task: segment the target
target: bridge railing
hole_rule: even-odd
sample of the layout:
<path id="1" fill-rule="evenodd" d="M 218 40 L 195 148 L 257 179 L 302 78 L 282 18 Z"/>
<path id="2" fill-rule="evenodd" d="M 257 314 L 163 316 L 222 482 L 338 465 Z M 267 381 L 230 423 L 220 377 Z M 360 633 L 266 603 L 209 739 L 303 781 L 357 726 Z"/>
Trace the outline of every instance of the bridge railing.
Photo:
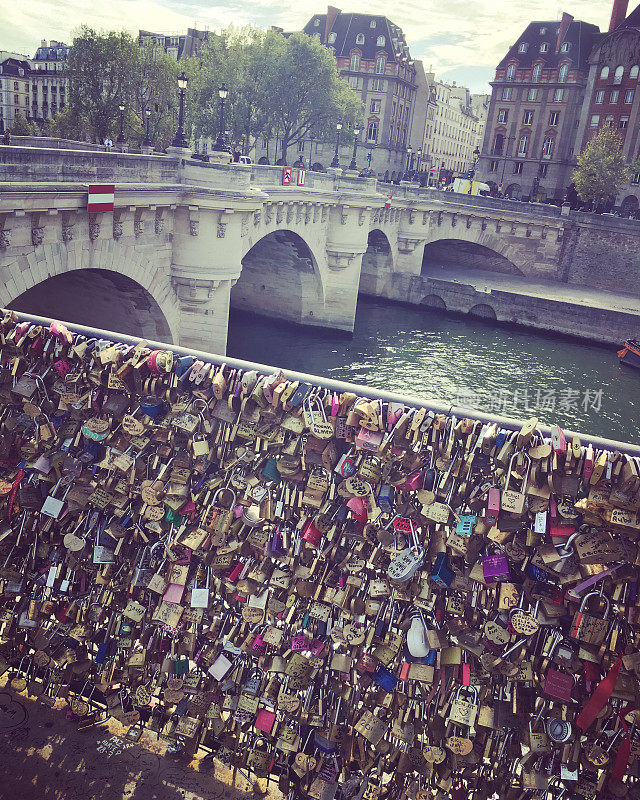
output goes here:
<path id="1" fill-rule="evenodd" d="M 263 375 L 268 375 L 281 371 L 288 380 L 313 384 L 339 393 L 348 392 L 370 399 L 403 404 L 410 407 L 423 407 L 436 413 L 451 414 L 459 419 L 467 418 L 485 423 L 494 423 L 507 430 L 520 430 L 526 421 L 487 413 L 477 410 L 450 404 L 438 399 L 418 397 L 335 380 L 319 376 L 284 369 L 259 363 L 241 360 L 146 339 L 146 345 L 152 349 L 167 350 L 182 356 L 190 355 L 207 363 L 227 366 L 245 371 L 254 370 Z M 577 435 L 583 445 L 592 444 L 595 449 L 616 450 L 636 457 L 640 456 L 640 446 L 567 430 L 564 434 L 570 439 Z M 138 344 L 142 339 L 128 335 L 67 322 L 62 322 L 70 330 L 88 337 L 109 341 L 113 343 L 122 342 L 133 345 Z M 53 321 L 49 318 L 13 311 L 21 320 L 48 327 Z M 543 424 L 537 427 L 546 438 L 551 436 L 551 429 Z M 0 309 L 4 315 L 6 310 Z"/>

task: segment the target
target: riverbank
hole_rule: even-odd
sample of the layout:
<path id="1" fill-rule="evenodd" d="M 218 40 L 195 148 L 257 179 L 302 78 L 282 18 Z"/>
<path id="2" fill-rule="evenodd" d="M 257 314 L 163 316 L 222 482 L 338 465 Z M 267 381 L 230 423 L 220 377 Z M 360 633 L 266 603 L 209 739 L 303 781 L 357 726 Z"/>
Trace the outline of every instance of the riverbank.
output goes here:
<path id="1" fill-rule="evenodd" d="M 363 294 L 435 309 L 455 312 L 489 320 L 520 325 L 550 333 L 556 333 L 602 344 L 620 346 L 627 337 L 640 335 L 640 298 L 632 295 L 565 283 L 534 281 L 525 277 L 449 266 L 430 265 L 428 275 L 415 276 L 399 273 L 389 273 L 383 283 L 363 273 L 360 290 Z"/>

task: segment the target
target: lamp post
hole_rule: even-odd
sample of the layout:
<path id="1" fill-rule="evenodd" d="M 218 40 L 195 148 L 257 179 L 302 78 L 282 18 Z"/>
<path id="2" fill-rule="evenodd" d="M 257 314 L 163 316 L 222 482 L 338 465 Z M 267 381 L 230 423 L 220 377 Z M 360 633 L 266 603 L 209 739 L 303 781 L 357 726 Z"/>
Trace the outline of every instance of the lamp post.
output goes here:
<path id="1" fill-rule="evenodd" d="M 422 173 L 422 148 L 420 147 L 417 151 L 417 157 L 416 161 L 418 177 L 419 181 L 421 179 L 420 177 Z"/>
<path id="2" fill-rule="evenodd" d="M 409 180 L 410 176 L 410 171 L 412 164 L 412 147 L 408 145 L 407 150 L 407 164 L 405 173 L 404 180 Z"/>
<path id="3" fill-rule="evenodd" d="M 349 167 L 350 170 L 357 170 L 356 154 L 357 150 L 358 138 L 360 134 L 360 128 L 355 128 L 353 132 L 354 136 L 354 141 L 352 157 Z"/>
<path id="4" fill-rule="evenodd" d="M 340 135 L 342 127 L 342 123 L 336 123 L 337 136 L 336 140 L 336 144 L 334 157 L 330 165 L 333 168 L 339 168 L 339 157 Z"/>
<path id="5" fill-rule="evenodd" d="M 470 179 L 472 182 L 475 175 L 476 166 L 480 153 L 479 149 L 477 145 L 473 152 L 473 159 L 471 168 L 470 173 Z"/>
<path id="6" fill-rule="evenodd" d="M 124 104 L 119 106 L 120 118 L 120 125 L 119 134 L 117 140 L 117 144 L 122 145 L 125 143 L 124 130 L 123 128 L 124 124 L 124 114 L 125 108 Z"/>
<path id="7" fill-rule="evenodd" d="M 312 164 L 313 164 L 312 160 L 313 154 L 313 141 L 315 137 L 312 133 L 309 133 L 310 148 L 309 161 L 308 165 L 310 170 L 312 169 Z"/>
<path id="8" fill-rule="evenodd" d="M 506 164 L 508 155 L 509 143 L 515 140 L 515 136 L 510 136 L 506 138 L 505 154 L 503 160 L 503 164 L 502 168 L 501 179 L 499 187 L 499 191 L 504 194 L 503 186 Z"/>
<path id="9" fill-rule="evenodd" d="M 150 147 L 151 145 L 150 134 L 149 130 L 151 110 L 149 109 L 145 109 L 146 124 L 145 137 L 142 143 L 144 147 Z"/>
<path id="10" fill-rule="evenodd" d="M 173 142 L 173 147 L 185 149 L 188 148 L 188 143 L 185 137 L 183 128 L 184 122 L 184 99 L 185 91 L 187 86 L 188 80 L 184 72 L 177 78 L 177 84 L 179 91 L 179 106 L 178 127 Z"/>
<path id="11" fill-rule="evenodd" d="M 220 102 L 220 119 L 219 132 L 213 149 L 217 151 L 225 151 L 226 149 L 224 138 L 224 102 L 228 95 L 228 90 L 223 82 L 218 91 Z"/>

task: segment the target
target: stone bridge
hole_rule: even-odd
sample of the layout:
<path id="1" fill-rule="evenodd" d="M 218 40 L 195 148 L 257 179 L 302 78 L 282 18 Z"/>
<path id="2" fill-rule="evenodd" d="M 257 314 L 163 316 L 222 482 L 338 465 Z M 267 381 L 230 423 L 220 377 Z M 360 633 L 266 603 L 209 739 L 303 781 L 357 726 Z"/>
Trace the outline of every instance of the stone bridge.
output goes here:
<path id="1" fill-rule="evenodd" d="M 298 186 L 295 168 L 291 186 L 282 186 L 282 167 L 205 164 L 180 153 L 165 156 L 55 150 L 6 146 L 0 148 L 0 305 L 215 352 L 225 353 L 229 305 L 307 325 L 353 331 L 358 292 L 500 319 L 500 312 L 481 291 L 460 291 L 450 269 L 494 275 L 513 284 L 533 281 L 553 286 L 582 284 L 612 290 L 624 274 L 637 276 L 640 229 L 638 223 L 562 213 L 561 209 L 441 193 L 408 185 L 392 186 L 336 170 L 326 174 L 307 173 L 305 186 Z M 87 213 L 87 184 L 116 183 L 114 212 Z"/>

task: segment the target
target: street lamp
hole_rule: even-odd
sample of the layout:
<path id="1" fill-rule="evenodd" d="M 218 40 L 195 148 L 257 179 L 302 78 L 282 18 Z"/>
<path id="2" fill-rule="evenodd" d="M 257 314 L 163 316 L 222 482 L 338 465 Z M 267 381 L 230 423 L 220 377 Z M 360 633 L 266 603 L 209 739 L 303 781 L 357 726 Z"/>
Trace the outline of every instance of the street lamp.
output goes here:
<path id="1" fill-rule="evenodd" d="M 179 106 L 178 127 L 173 142 L 173 147 L 185 149 L 188 148 L 188 143 L 185 137 L 183 128 L 184 122 L 184 99 L 185 91 L 187 86 L 188 80 L 184 72 L 177 78 L 177 84 L 179 91 Z"/>
<path id="2" fill-rule="evenodd" d="M 339 168 L 339 155 L 340 135 L 342 127 L 342 123 L 336 123 L 337 136 L 336 140 L 336 144 L 334 157 L 330 165 L 333 168 Z"/>
<path id="3" fill-rule="evenodd" d="M 417 167 L 418 179 L 421 183 L 422 165 L 422 148 L 420 147 L 417 151 Z"/>
<path id="4" fill-rule="evenodd" d="M 143 147 L 150 147 L 151 145 L 150 135 L 149 128 L 150 121 L 151 111 L 150 109 L 145 109 L 146 125 L 145 137 L 143 141 Z"/>
<path id="5" fill-rule="evenodd" d="M 408 145 L 407 150 L 407 165 L 405 174 L 404 179 L 407 180 L 410 178 L 409 173 L 412 167 L 412 147 Z"/>
<path id="6" fill-rule="evenodd" d="M 120 118 L 120 127 L 119 134 L 117 139 L 117 143 L 121 145 L 125 144 L 124 129 L 123 131 L 124 121 L 124 114 L 125 108 L 124 104 L 119 106 Z"/>
<path id="7" fill-rule="evenodd" d="M 315 138 L 313 133 L 309 133 L 310 149 L 309 162 L 308 166 L 311 171 L 312 167 L 313 161 L 312 162 L 313 154 L 313 142 L 314 138 Z"/>
<path id="8" fill-rule="evenodd" d="M 224 138 L 224 102 L 228 95 L 228 90 L 223 82 L 218 91 L 220 102 L 220 119 L 219 132 L 213 149 L 216 151 L 225 151 L 226 149 Z"/>
<path id="9" fill-rule="evenodd" d="M 477 145 L 473 152 L 473 159 L 471 168 L 470 173 L 470 180 L 472 181 L 474 177 L 477 163 L 480 152 L 479 147 L 478 149 Z"/>
<path id="10" fill-rule="evenodd" d="M 356 170 L 357 168 L 356 157 L 358 138 L 360 134 L 360 128 L 355 128 L 353 132 L 354 136 L 354 141 L 352 157 L 349 167 L 350 170 Z"/>

